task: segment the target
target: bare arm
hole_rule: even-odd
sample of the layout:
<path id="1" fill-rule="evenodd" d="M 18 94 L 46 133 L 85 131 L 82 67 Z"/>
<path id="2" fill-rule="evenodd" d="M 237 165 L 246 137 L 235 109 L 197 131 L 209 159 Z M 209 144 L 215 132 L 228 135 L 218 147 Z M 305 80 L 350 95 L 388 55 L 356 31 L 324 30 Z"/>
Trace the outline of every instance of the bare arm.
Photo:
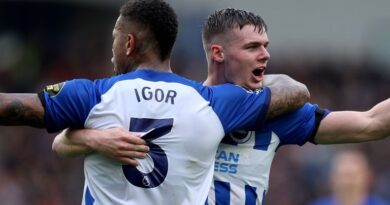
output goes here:
<path id="1" fill-rule="evenodd" d="M 73 132 L 69 131 L 69 129 L 66 129 L 56 136 L 53 142 L 52 146 L 52 150 L 56 152 L 59 156 L 64 157 L 74 157 L 79 156 L 93 152 L 93 150 L 87 146 L 86 145 L 85 146 L 87 138 L 83 136 L 79 137 L 82 138 L 78 140 L 78 143 L 72 141 L 66 136 Z M 77 135 L 77 131 L 74 131 L 76 134 L 73 135 Z M 74 136 L 74 138 L 77 138 L 78 136 Z"/>
<path id="2" fill-rule="evenodd" d="M 36 127 L 40 128 L 44 128 L 44 108 L 39 99 L 38 94 L 10 94 L 0 93 L 0 125 L 23 125 Z"/>
<path id="3" fill-rule="evenodd" d="M 332 112 L 322 120 L 319 128 L 314 140 L 316 143 L 323 144 L 350 143 L 362 142 L 382 139 L 390 136 L 390 98 L 379 103 L 371 109 L 365 112 L 347 111 Z"/>
<path id="4" fill-rule="evenodd" d="M 99 152 L 107 156 L 127 164 L 135 166 L 138 165 L 138 161 L 134 158 L 144 158 L 149 149 L 146 145 L 144 140 L 137 135 L 129 132 L 121 128 L 113 128 L 104 130 L 90 129 L 67 130 L 57 135 L 53 143 L 52 148 L 58 155 L 65 157 L 72 157 L 90 153 L 90 152 L 95 151 Z"/>
<path id="5" fill-rule="evenodd" d="M 310 99 L 310 93 L 305 85 L 293 79 L 286 75 L 280 74 L 276 75 L 265 75 L 263 85 L 269 87 L 271 90 L 271 100 L 268 112 L 266 118 L 269 119 L 276 117 L 288 112 L 293 111 L 302 106 Z"/>

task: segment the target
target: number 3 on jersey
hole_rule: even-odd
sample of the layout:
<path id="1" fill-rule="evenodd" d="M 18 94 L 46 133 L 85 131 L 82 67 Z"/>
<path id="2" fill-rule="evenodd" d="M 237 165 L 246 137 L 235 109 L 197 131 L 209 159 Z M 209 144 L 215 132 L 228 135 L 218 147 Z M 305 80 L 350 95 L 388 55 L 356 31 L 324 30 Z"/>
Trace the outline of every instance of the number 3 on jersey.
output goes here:
<path id="1" fill-rule="evenodd" d="M 135 167 L 128 165 L 123 165 L 122 169 L 125 176 L 128 181 L 135 186 L 143 188 L 153 188 L 159 186 L 165 179 L 167 174 L 168 168 L 168 160 L 166 154 L 163 149 L 152 141 L 163 136 L 167 134 L 171 131 L 173 124 L 173 118 L 165 119 L 160 119 L 138 118 L 131 118 L 130 123 L 130 132 L 150 132 L 142 137 L 146 142 L 150 149 L 148 154 L 153 161 L 154 167 L 152 171 L 148 173 L 144 173 L 140 171 Z"/>

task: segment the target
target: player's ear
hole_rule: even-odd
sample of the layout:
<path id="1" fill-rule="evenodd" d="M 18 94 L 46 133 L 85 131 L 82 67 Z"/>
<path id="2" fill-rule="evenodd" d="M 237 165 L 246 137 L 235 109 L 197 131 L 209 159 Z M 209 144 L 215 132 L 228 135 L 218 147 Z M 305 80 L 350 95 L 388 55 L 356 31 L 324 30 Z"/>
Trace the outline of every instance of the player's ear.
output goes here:
<path id="1" fill-rule="evenodd" d="M 133 34 L 129 33 L 127 36 L 126 45 L 126 55 L 129 56 L 135 49 L 135 36 Z"/>
<path id="2" fill-rule="evenodd" d="M 212 60 L 217 62 L 222 63 L 224 60 L 224 56 L 223 47 L 220 45 L 216 44 L 212 44 L 210 48 L 211 52 L 211 56 Z"/>

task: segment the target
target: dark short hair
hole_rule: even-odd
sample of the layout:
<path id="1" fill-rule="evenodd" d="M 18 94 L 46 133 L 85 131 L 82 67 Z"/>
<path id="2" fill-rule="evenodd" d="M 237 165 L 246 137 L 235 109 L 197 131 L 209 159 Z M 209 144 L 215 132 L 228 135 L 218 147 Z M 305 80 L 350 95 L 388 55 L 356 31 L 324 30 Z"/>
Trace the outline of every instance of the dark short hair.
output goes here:
<path id="1" fill-rule="evenodd" d="M 260 32 L 267 31 L 267 26 L 264 20 L 260 16 L 248 11 L 238 9 L 230 8 L 226 8 L 228 9 L 217 10 L 210 14 L 207 20 L 204 24 L 202 32 L 202 35 L 204 43 L 210 43 L 212 37 L 216 35 L 220 34 L 237 27 L 241 29 L 247 25 L 253 25 Z"/>
<path id="2" fill-rule="evenodd" d="M 130 22 L 134 22 L 139 25 L 143 26 L 151 32 L 151 37 L 156 41 L 158 45 L 158 49 L 160 56 L 161 60 L 165 60 L 166 58 L 170 56 L 173 46 L 175 42 L 178 31 L 178 25 L 177 16 L 172 7 L 167 3 L 162 0 L 130 0 L 122 6 L 120 10 L 120 14 L 126 21 Z"/>

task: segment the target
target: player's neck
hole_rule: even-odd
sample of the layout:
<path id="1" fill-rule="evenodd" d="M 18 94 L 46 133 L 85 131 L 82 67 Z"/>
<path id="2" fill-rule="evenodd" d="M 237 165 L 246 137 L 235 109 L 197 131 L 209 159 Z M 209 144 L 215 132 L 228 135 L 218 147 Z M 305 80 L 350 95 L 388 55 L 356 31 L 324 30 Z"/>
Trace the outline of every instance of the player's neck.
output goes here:
<path id="1" fill-rule="evenodd" d="M 225 75 L 223 71 L 224 71 L 224 69 L 220 67 L 218 67 L 218 65 L 213 64 L 209 64 L 208 67 L 208 74 L 207 78 L 204 82 L 203 84 L 207 86 L 209 86 L 221 84 L 226 83 Z"/>
<path id="2" fill-rule="evenodd" d="M 137 69 L 144 69 L 155 70 L 165 72 L 172 72 L 172 70 L 170 66 L 170 59 L 168 58 L 167 60 L 163 61 L 157 60 L 159 59 L 153 60 L 151 60 L 146 62 L 140 63 L 137 67 Z"/>

